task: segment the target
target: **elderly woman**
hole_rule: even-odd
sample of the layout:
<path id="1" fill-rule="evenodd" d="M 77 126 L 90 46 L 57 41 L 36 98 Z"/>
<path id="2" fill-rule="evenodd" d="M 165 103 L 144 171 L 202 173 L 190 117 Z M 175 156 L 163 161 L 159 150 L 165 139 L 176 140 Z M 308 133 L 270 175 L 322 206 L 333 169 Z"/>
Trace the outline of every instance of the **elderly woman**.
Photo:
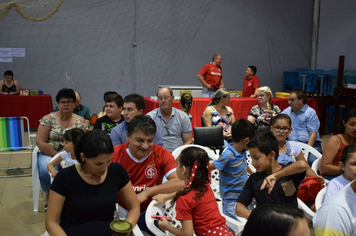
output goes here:
<path id="1" fill-rule="evenodd" d="M 215 126 L 223 126 L 223 134 L 224 138 L 227 142 L 232 143 L 231 126 L 235 120 L 234 113 L 231 107 L 227 107 L 230 101 L 230 93 L 226 89 L 222 88 L 217 91 L 211 102 L 207 106 L 204 112 L 204 123 L 206 127 Z"/>
<path id="2" fill-rule="evenodd" d="M 46 216 L 46 229 L 50 235 L 92 235 L 111 236 L 112 232 L 109 226 L 113 219 L 115 208 L 115 204 L 119 202 L 119 195 L 122 197 L 128 210 L 126 220 L 134 226 L 138 219 L 140 212 L 140 206 L 129 177 L 124 167 L 118 163 L 111 163 L 112 155 L 114 149 L 109 136 L 103 131 L 96 129 L 83 135 L 80 140 L 76 140 L 74 147 L 75 151 L 75 155 L 79 163 L 59 171 L 55 178 L 51 187 L 50 196 L 48 203 L 48 210 Z"/>
<path id="3" fill-rule="evenodd" d="M 271 90 L 268 86 L 264 86 L 257 89 L 257 95 L 259 102 L 259 104 L 252 107 L 249 114 L 248 115 L 247 119 L 253 124 L 257 127 L 260 126 L 269 126 L 271 117 L 281 112 L 280 108 L 276 105 L 271 104 L 271 102 L 273 95 Z"/>
<path id="4" fill-rule="evenodd" d="M 321 160 L 320 171 L 324 178 L 330 180 L 337 176 L 341 174 L 341 170 L 339 164 L 341 157 L 342 152 L 345 147 L 349 145 L 356 145 L 356 109 L 352 108 L 353 109 L 346 110 L 343 115 L 341 124 L 340 129 L 341 133 L 331 136 L 325 145 L 323 151 L 323 155 Z"/>
<path id="5" fill-rule="evenodd" d="M 19 94 L 20 88 L 18 81 L 13 79 L 13 72 L 9 70 L 6 70 L 4 74 L 5 79 L 1 81 L 0 82 L 0 87 L 1 89 L 0 94 L 7 95 L 14 95 Z"/>
<path id="6" fill-rule="evenodd" d="M 40 150 L 38 157 L 37 167 L 39 171 L 39 175 L 41 186 L 48 198 L 50 187 L 50 177 L 47 170 L 47 166 L 53 156 L 54 156 L 63 149 L 63 143 L 64 139 L 63 136 L 66 130 L 74 128 L 80 128 L 85 131 L 89 129 L 88 125 L 84 118 L 73 113 L 74 105 L 76 98 L 75 92 L 72 89 L 64 88 L 57 93 L 56 100 L 59 106 L 59 111 L 51 113 L 41 118 L 36 137 L 36 144 Z"/>

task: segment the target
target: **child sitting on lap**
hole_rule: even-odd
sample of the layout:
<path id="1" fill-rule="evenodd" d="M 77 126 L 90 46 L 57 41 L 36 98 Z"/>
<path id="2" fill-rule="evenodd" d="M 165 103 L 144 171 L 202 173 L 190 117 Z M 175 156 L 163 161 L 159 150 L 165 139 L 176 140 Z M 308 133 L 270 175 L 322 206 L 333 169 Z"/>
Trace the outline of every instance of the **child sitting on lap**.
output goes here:
<path id="1" fill-rule="evenodd" d="M 251 212 L 245 207 L 250 204 L 253 198 L 256 198 L 257 205 L 270 202 L 281 202 L 290 204 L 295 207 L 297 207 L 297 193 L 298 187 L 305 176 L 305 172 L 309 165 L 305 162 L 297 162 L 287 165 L 280 165 L 277 160 L 279 153 L 279 148 L 277 139 L 272 133 L 268 132 L 259 134 L 253 138 L 249 144 L 247 145 L 250 151 L 253 166 L 256 168 L 256 172 L 249 177 L 237 201 L 235 211 L 236 215 L 246 218 L 250 216 Z"/>
<path id="2" fill-rule="evenodd" d="M 67 130 L 64 134 L 64 140 L 63 151 L 53 160 L 47 165 L 47 169 L 51 174 L 53 178 L 57 175 L 58 171 L 54 168 L 58 165 L 63 161 L 64 161 L 64 166 L 62 167 L 68 167 L 72 165 L 77 164 L 78 162 L 75 155 L 74 148 L 74 144 L 76 140 L 80 140 L 81 136 L 85 133 L 82 129 L 78 128 L 72 128 L 74 129 Z"/>

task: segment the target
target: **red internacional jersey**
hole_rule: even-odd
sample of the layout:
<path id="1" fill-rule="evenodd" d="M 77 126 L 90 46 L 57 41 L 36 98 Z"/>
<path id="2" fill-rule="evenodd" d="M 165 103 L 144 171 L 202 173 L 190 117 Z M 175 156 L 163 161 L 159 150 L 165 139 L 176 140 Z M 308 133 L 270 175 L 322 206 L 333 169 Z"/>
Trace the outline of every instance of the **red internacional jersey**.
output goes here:
<path id="1" fill-rule="evenodd" d="M 161 184 L 164 176 L 168 177 L 171 173 L 175 172 L 177 167 L 175 159 L 171 153 L 160 145 L 154 144 L 153 150 L 151 151 L 150 155 L 140 160 L 136 159 L 136 158 L 129 154 L 128 147 L 128 142 L 120 145 L 115 146 L 113 155 L 112 162 L 117 162 L 121 164 L 126 170 L 129 176 L 136 194 L 141 192 L 150 187 L 155 186 Z M 145 211 L 152 199 L 150 198 L 141 204 L 141 211 Z M 125 205 L 119 193 L 119 204 L 125 208 Z"/>

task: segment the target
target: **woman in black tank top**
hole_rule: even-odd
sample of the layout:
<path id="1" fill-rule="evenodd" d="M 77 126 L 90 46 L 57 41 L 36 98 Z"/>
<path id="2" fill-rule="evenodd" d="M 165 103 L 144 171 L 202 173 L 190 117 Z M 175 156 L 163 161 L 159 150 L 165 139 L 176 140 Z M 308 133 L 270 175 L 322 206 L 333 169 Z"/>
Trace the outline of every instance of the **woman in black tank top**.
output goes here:
<path id="1" fill-rule="evenodd" d="M 0 94 L 7 95 L 14 95 L 19 94 L 20 88 L 18 81 L 13 79 L 13 72 L 9 70 L 7 70 L 4 74 L 5 79 L 1 81 L 0 82 L 0 87 L 1 89 Z"/>

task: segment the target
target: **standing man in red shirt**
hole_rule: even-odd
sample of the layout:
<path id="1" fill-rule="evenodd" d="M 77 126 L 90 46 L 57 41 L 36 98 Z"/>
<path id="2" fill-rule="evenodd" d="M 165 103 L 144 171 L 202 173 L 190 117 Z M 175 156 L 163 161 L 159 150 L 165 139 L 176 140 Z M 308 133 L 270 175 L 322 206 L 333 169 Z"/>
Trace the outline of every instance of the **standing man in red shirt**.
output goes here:
<path id="1" fill-rule="evenodd" d="M 259 78 L 255 75 L 257 71 L 257 70 L 256 66 L 248 66 L 247 70 L 246 71 L 246 77 L 244 78 L 243 89 L 242 97 L 257 97 L 257 88 L 261 87 L 260 86 L 260 82 Z"/>
<path id="2" fill-rule="evenodd" d="M 224 87 L 224 84 L 222 76 L 222 69 L 220 66 L 222 59 L 221 55 L 218 54 L 214 54 L 212 58 L 212 62 L 209 63 L 203 66 L 203 67 L 200 71 L 197 76 L 199 81 L 201 82 L 203 86 L 202 93 L 202 97 L 214 97 L 216 91 L 219 89 Z"/>

